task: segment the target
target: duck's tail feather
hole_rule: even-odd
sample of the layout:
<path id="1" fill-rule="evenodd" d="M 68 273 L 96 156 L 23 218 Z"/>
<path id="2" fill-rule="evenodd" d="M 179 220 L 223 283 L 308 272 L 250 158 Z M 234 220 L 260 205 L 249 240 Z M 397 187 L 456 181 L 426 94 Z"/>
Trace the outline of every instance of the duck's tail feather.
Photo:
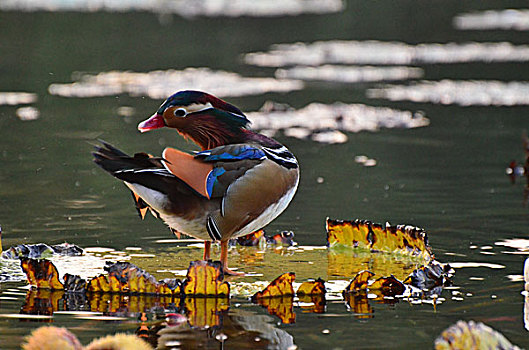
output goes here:
<path id="1" fill-rule="evenodd" d="M 103 146 L 95 146 L 95 150 L 92 154 L 94 157 L 94 162 L 103 169 L 116 177 L 121 178 L 118 174 L 131 173 L 145 173 L 149 171 L 166 171 L 159 158 L 152 157 L 145 153 L 137 153 L 132 157 L 104 141 L 100 141 Z"/>

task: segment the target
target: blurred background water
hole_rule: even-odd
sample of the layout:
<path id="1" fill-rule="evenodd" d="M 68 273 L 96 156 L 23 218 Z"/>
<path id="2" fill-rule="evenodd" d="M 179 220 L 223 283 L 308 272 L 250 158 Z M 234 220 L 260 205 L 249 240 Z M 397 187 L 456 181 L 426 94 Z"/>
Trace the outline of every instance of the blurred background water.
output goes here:
<path id="1" fill-rule="evenodd" d="M 230 15 L 227 4 L 219 10 L 205 11 L 207 2 L 190 15 L 170 6 L 170 0 L 155 9 L 112 10 L 79 8 L 31 11 L 31 1 L 0 4 L 0 101 L 7 100 L 0 107 L 0 218 L 4 247 L 24 243 L 74 243 L 83 247 L 100 246 L 121 250 L 133 245 L 155 254 L 171 249 L 155 240 L 173 237 L 161 222 L 151 218 L 139 222 L 126 188 L 93 165 L 90 154 L 94 140 L 101 138 L 130 153 L 144 151 L 158 155 L 167 145 L 190 150 L 195 148 L 168 129 L 139 135 L 135 125 L 153 113 L 163 100 L 158 89 L 167 85 L 167 76 L 152 71 L 181 71 L 192 66 L 210 69 L 187 86 L 189 75 L 174 83 L 175 89 L 205 86 L 247 112 L 257 112 L 267 100 L 286 104 L 298 110 L 314 102 L 331 105 L 337 102 L 389 108 L 428 118 L 428 126 L 389 128 L 354 133 L 347 130 L 323 143 L 309 138 L 288 137 L 288 130 L 279 130 L 275 137 L 293 151 L 301 164 L 301 181 L 298 193 L 286 212 L 268 226 L 267 231 L 293 230 L 300 245 L 325 245 L 325 217 L 412 224 L 426 229 L 437 260 L 444 262 L 476 262 L 502 265 L 498 270 L 484 267 L 458 269 L 454 282 L 467 297 L 462 301 L 450 300 L 435 309 L 402 303 L 391 306 L 377 305 L 373 319 L 358 319 L 346 313 L 343 305 L 331 304 L 326 312 L 338 317 L 323 317 L 301 313 L 293 326 L 278 326 L 291 334 L 299 348 L 313 348 L 316 343 L 337 348 L 427 348 L 444 328 L 460 319 L 484 321 L 521 347 L 529 345 L 523 319 L 523 286 L 519 279 L 529 244 L 523 240 L 519 249 L 495 244 L 513 238 L 527 239 L 529 208 L 523 206 L 523 178 L 512 185 L 504 172 L 510 160 L 524 161 L 521 136 L 526 124 L 529 100 L 525 85 L 529 78 L 526 28 L 522 11 L 502 12 L 507 4 L 502 1 L 422 1 L 333 2 L 324 13 Z M 380 73 L 380 79 L 339 80 L 350 66 L 400 66 L 405 71 L 413 66 L 414 75 L 394 79 Z M 82 339 L 135 328 L 136 323 L 82 323 L 62 315 L 54 319 L 54 325 L 76 325 Z M 0 348 L 17 348 L 21 338 L 40 323 L 0 318 Z M 292 55 L 300 62 L 257 64 L 248 57 L 281 49 L 274 44 L 304 43 L 305 52 Z M 308 63 L 316 67 L 335 64 L 336 74 L 319 75 L 312 70 L 312 78 L 286 76 L 296 82 L 285 87 L 284 73 L 275 73 L 301 64 L 312 54 L 324 61 Z M 465 14 L 478 14 L 495 9 L 508 24 L 471 27 L 461 24 Z M 91 76 L 110 71 L 119 72 L 115 82 L 75 91 Z M 420 87 L 442 81 L 458 85 L 474 81 L 472 89 L 464 86 L 454 95 L 438 87 L 425 98 Z M 331 49 L 311 48 L 311 43 L 345 41 L 339 52 L 356 59 L 335 58 Z M 1 312 L 17 312 L 21 299 L 0 299 Z M 327 116 L 306 114 L 302 132 L 314 133 L 312 122 Z M 379 91 L 407 87 L 409 91 L 396 99 Z M 376 40 L 380 46 L 353 48 L 352 44 Z M 134 79 L 121 74 L 128 71 L 152 74 Z M 218 71 L 236 73 L 234 80 L 215 76 Z M 31 92 L 31 96 L 1 96 L 2 92 Z M 247 84 L 248 94 L 233 91 L 242 83 Z M 509 9 L 526 6 L 524 2 L 510 1 Z M 65 93 L 58 95 L 51 86 L 63 86 Z M 375 161 L 368 167 L 359 155 Z M 390 45 L 406 44 L 402 52 Z M 452 48 L 448 43 L 473 44 Z M 272 79 L 242 81 L 242 77 Z M 438 57 L 465 57 L 454 61 Z M 491 47 L 484 43 L 507 43 Z"/>

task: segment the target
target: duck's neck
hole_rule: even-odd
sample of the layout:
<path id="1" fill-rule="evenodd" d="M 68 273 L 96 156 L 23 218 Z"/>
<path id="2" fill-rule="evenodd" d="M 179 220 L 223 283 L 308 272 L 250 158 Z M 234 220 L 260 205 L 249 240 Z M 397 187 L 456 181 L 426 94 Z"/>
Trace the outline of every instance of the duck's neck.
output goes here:
<path id="1" fill-rule="evenodd" d="M 177 127 L 177 130 L 185 137 L 192 140 L 204 150 L 230 144 L 245 143 L 254 143 L 269 147 L 281 146 L 275 140 L 247 129 L 246 128 L 246 123 L 237 123 L 238 119 L 232 120 L 228 119 L 224 120 L 209 114 L 203 114 L 201 115 L 195 115 L 192 121 Z"/>
<path id="2" fill-rule="evenodd" d="M 211 149 L 222 145 L 245 142 L 245 129 L 235 129 L 219 123 L 214 120 L 209 120 L 208 118 L 204 118 L 198 123 L 194 123 L 187 125 L 179 131 L 183 136 L 190 139 L 202 148 L 202 150 Z"/>

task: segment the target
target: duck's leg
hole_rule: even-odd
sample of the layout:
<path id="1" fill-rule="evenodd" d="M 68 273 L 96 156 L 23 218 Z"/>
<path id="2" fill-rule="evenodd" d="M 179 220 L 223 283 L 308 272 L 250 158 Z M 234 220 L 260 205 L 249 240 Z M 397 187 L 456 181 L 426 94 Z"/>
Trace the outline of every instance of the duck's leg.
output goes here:
<path id="1" fill-rule="evenodd" d="M 204 251 L 203 260 L 208 261 L 206 260 L 210 260 L 211 242 L 212 241 L 204 241 Z"/>
<path id="2" fill-rule="evenodd" d="M 221 241 L 221 247 L 220 260 L 223 267 L 223 270 L 224 274 L 238 276 L 243 276 L 244 274 L 243 272 L 239 272 L 233 271 L 228 268 L 228 244 L 229 240 L 224 240 L 226 241 Z"/>

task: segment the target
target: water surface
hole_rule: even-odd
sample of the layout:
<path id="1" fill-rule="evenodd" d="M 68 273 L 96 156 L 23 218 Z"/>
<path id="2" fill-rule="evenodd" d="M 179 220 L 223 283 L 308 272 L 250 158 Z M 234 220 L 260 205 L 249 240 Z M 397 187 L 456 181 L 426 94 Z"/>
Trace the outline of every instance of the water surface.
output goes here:
<path id="1" fill-rule="evenodd" d="M 0 105 L 0 218 L 4 247 L 24 243 L 74 243 L 84 247 L 106 247 L 125 252 L 127 247 L 142 247 L 142 252 L 160 257 L 137 259 L 150 272 L 163 277 L 186 268 L 190 256 L 178 258 L 179 248 L 158 241 L 173 238 L 167 227 L 152 218 L 140 222 L 125 187 L 98 169 L 91 161 L 92 144 L 99 137 L 128 152 L 145 151 L 158 155 L 168 145 L 190 150 L 197 149 L 167 129 L 140 135 L 135 126 L 157 108 L 162 100 L 124 94 L 85 98 L 69 98 L 49 94 L 49 85 L 73 82 L 80 72 L 96 74 L 113 70 L 143 72 L 201 66 L 251 77 L 274 77 L 275 69 L 244 64 L 243 54 L 268 51 L 273 44 L 341 40 L 422 43 L 508 42 L 514 45 L 528 45 L 526 34 L 515 31 L 458 31 L 451 23 L 458 14 L 502 8 L 503 2 L 449 1 L 437 6 L 415 1 L 360 3 L 349 1 L 344 12 L 269 18 L 163 17 L 150 13 L 0 12 L 0 85 L 2 91 L 36 93 L 38 100 L 29 104 L 40 111 L 37 120 L 23 121 L 16 116 L 16 109 L 27 104 Z M 312 103 L 357 103 L 414 112 L 419 111 L 429 119 L 429 126 L 409 129 L 384 129 L 374 132 L 346 133 L 348 142 L 330 145 L 277 134 L 278 140 L 289 146 L 301 164 L 300 190 L 286 212 L 266 228 L 270 232 L 293 230 L 300 245 L 325 245 L 325 217 L 348 219 L 362 218 L 381 223 L 410 224 L 425 228 L 438 261 L 479 263 L 458 268 L 454 279 L 459 295 L 447 289 L 442 296 L 447 300 L 436 307 L 400 302 L 393 304 L 371 302 L 371 317 L 359 317 L 340 300 L 328 302 L 324 314 L 305 312 L 296 306 L 296 322 L 288 325 L 243 298 L 232 300 L 225 324 L 265 323 L 289 336 L 300 349 L 323 345 L 339 348 L 428 348 L 443 329 L 461 319 L 485 322 L 521 347 L 529 346 L 523 320 L 523 283 L 512 277 L 521 275 L 526 251 L 494 243 L 514 238 L 527 238 L 529 209 L 523 206 L 523 180 L 512 185 L 503 171 L 511 160 L 524 161 L 521 137 L 529 110 L 527 106 L 461 106 L 368 97 L 366 90 L 383 86 L 376 82 L 351 83 L 311 81 L 292 92 L 270 92 L 227 98 L 244 111 L 257 111 L 268 99 L 300 109 Z M 92 338 L 121 331 L 132 333 L 141 325 L 136 312 L 123 312 L 111 320 L 67 312 L 41 318 L 0 317 L 1 348 L 14 350 L 31 330 L 48 322 L 71 329 L 85 345 Z M 469 62 L 451 64 L 419 62 L 423 81 L 474 80 L 525 81 L 529 79 L 527 62 Z M 4 283 L 0 285 L 0 314 L 19 315 L 27 297 L 24 283 Z M 301 263 L 277 256 L 259 263 L 268 274 L 300 270 L 299 278 L 310 278 Z M 360 154 L 376 160 L 376 166 L 366 167 L 354 160 Z M 212 347 L 218 347 L 219 341 L 202 334 Z M 240 267 L 248 261 L 244 256 L 233 259 Z M 249 343 L 238 339 L 232 347 L 243 347 Z M 505 266 L 496 269 L 481 263 Z"/>

